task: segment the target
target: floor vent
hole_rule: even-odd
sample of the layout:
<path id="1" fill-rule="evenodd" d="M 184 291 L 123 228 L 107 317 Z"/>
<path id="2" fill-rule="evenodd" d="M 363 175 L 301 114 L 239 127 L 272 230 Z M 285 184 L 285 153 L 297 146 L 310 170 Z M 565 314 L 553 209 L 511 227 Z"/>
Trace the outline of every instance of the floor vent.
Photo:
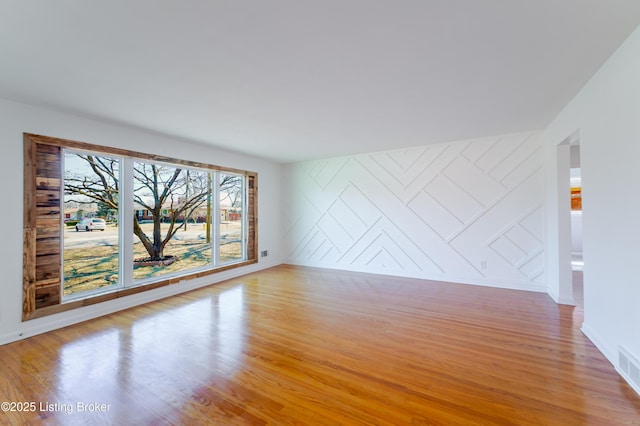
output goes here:
<path id="1" fill-rule="evenodd" d="M 630 384 L 639 395 L 640 393 L 640 362 L 627 350 L 623 347 L 619 346 L 619 370 L 627 382 L 631 383 Z"/>

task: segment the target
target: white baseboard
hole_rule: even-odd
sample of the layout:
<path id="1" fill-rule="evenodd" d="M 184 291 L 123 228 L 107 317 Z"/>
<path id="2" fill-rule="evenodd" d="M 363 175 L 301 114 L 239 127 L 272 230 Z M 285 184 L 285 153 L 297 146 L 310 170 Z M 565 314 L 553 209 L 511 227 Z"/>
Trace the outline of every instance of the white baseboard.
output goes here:
<path id="1" fill-rule="evenodd" d="M 618 354 L 614 351 L 612 352 L 592 330 L 583 322 L 581 329 L 585 335 L 596 347 L 614 367 L 616 371 L 640 397 L 640 386 L 633 382 L 630 377 L 627 376 L 624 371 L 620 368 Z M 637 359 L 634 355 L 629 353 L 626 357 L 632 356 Z"/>
<path id="2" fill-rule="evenodd" d="M 583 323 L 581 327 L 582 332 L 596 347 L 615 368 L 617 363 L 617 359 L 616 354 L 611 352 L 598 336 L 590 329 L 586 323 Z"/>
<path id="3" fill-rule="evenodd" d="M 452 283 L 474 285 L 489 287 L 546 293 L 548 288 L 543 284 L 534 284 L 527 282 L 522 282 L 505 280 L 481 279 L 470 277 L 437 276 L 435 275 L 430 276 L 422 274 L 402 272 L 397 271 L 391 272 L 384 270 L 378 270 L 369 268 L 365 269 L 343 266 L 336 266 L 310 262 L 298 262 L 294 260 L 285 260 L 285 264 L 300 266 L 304 266 L 352 272 L 367 273 L 380 275 L 436 281 L 450 282 Z"/>
<path id="4" fill-rule="evenodd" d="M 574 306 L 576 306 L 575 300 L 571 297 L 560 297 L 558 294 L 547 291 L 547 294 L 553 299 L 556 304 Z"/>

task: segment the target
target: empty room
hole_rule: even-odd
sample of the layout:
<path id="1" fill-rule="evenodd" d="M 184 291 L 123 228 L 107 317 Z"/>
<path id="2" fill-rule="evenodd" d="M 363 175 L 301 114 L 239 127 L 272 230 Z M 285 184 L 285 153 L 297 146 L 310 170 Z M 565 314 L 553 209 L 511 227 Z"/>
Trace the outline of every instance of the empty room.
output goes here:
<path id="1" fill-rule="evenodd" d="M 353 425 L 640 425 L 640 282 L 633 267 L 639 258 L 640 100 L 640 1 L 553 0 L 525 1 L 472 0 L 186 1 L 7 0 L 0 2 L 0 179 L 4 183 L 0 288 L 0 424 L 229 425 L 335 424 Z"/>

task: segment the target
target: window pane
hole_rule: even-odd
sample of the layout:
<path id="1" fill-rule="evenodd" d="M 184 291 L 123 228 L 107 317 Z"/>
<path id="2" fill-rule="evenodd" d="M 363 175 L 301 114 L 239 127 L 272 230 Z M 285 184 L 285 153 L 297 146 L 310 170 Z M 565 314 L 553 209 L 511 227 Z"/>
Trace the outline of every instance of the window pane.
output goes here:
<path id="1" fill-rule="evenodd" d="M 119 190 L 119 160 L 105 156 L 69 151 L 64 152 L 64 262 L 63 295 L 71 297 L 84 292 L 110 289 L 119 284 L 119 237 L 117 225 L 118 220 Z"/>
<path id="2" fill-rule="evenodd" d="M 244 181 L 244 177 L 240 175 L 220 173 L 219 176 L 220 200 L 220 208 L 219 212 L 220 216 L 219 239 L 220 261 L 222 263 L 245 259 L 243 239 L 244 209 L 244 193 L 243 189 Z"/>
<path id="3" fill-rule="evenodd" d="M 135 279 L 144 279 L 211 265 L 212 261 L 212 246 L 207 224 L 211 221 L 209 204 L 211 200 L 211 174 L 207 171 L 143 162 L 134 162 L 133 170 L 134 184 L 134 270 L 133 275 Z"/>

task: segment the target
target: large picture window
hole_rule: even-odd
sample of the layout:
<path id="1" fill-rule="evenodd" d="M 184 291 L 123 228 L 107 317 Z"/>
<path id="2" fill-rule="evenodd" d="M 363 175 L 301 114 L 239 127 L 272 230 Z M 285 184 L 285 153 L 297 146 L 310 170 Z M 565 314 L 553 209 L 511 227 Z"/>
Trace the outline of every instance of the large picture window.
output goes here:
<path id="1" fill-rule="evenodd" d="M 255 173 L 125 150 L 36 135 L 25 134 L 25 182 L 23 319 L 29 319 L 170 284 L 177 284 L 185 280 L 256 262 L 256 203 L 257 177 Z"/>

